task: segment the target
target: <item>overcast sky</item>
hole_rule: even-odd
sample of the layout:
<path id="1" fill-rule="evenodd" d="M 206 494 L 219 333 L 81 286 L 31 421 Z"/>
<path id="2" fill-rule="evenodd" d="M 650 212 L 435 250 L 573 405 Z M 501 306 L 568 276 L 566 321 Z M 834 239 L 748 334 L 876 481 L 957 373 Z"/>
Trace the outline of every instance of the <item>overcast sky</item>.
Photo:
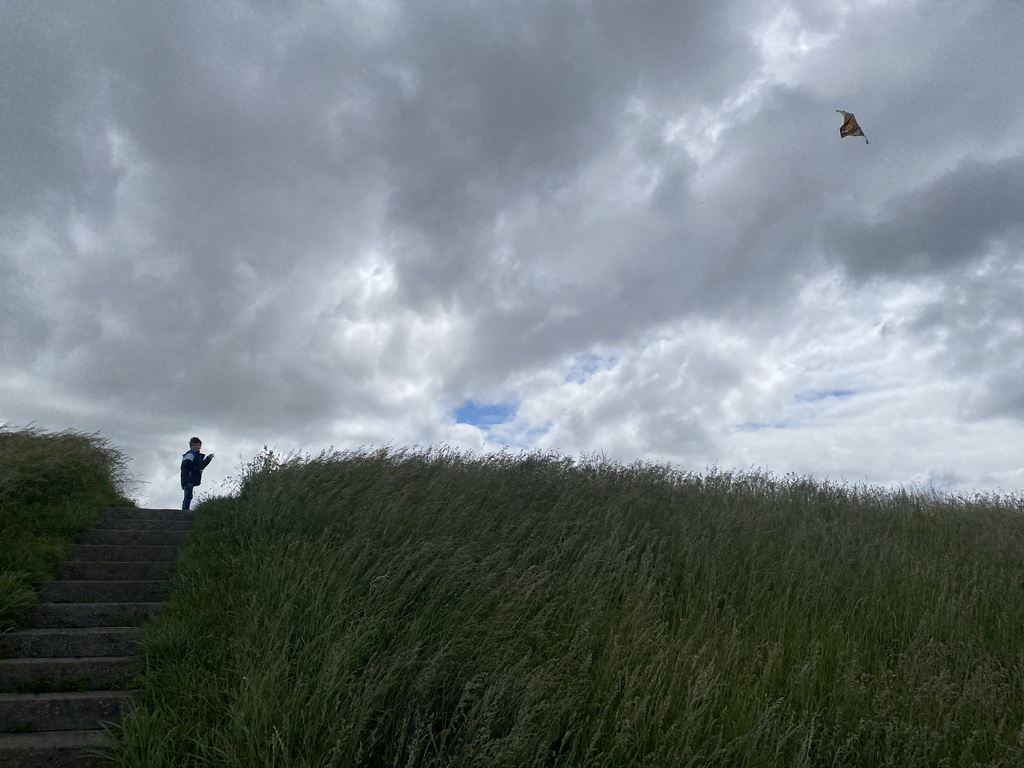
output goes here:
<path id="1" fill-rule="evenodd" d="M 141 504 L 179 506 L 178 463 L 193 433 L 215 454 L 202 488 L 218 491 L 265 445 L 283 452 L 371 446 L 448 445 L 479 452 L 535 449 L 669 463 L 686 470 L 757 468 L 854 483 L 932 487 L 942 491 L 1024 492 L 1024 2 L 1009 0 L 851 1 L 697 0 L 355 0 L 139 3 L 0 0 L 0 424 L 98 432 L 131 456 Z M 839 137 L 839 109 L 854 112 L 868 138 Z"/>

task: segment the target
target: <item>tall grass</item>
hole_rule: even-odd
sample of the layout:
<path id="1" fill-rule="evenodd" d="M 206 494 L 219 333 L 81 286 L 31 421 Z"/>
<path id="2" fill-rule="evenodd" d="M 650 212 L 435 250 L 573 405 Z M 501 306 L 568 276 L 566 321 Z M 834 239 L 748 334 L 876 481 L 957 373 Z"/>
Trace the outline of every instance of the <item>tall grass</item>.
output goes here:
<path id="1" fill-rule="evenodd" d="M 665 467 L 540 454 L 475 457 L 446 450 L 383 450 L 280 461 L 266 454 L 253 463 L 237 498 L 205 502 L 177 571 L 168 613 L 146 629 L 140 707 L 120 725 L 109 752 L 122 766 L 1005 766 L 1024 764 L 1024 509 L 1016 497 L 953 498 L 750 473 L 680 473 Z"/>
<path id="2" fill-rule="evenodd" d="M 0 632 L 16 626 L 36 600 L 35 587 L 41 582 L 54 577 L 65 546 L 100 516 L 103 506 L 134 506 L 134 502 L 124 497 L 130 482 L 126 456 L 98 435 L 72 431 L 50 432 L 31 427 L 17 429 L 0 424 Z"/>

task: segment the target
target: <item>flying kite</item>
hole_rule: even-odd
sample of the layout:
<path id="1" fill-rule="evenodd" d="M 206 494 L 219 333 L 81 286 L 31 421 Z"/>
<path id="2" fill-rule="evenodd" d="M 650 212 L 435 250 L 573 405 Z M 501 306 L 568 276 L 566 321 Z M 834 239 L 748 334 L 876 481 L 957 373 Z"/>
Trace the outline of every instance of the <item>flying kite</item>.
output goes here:
<path id="1" fill-rule="evenodd" d="M 844 115 L 844 121 L 839 130 L 842 139 L 848 136 L 859 136 L 865 138 L 865 144 L 869 143 L 865 135 L 859 125 L 854 114 L 837 109 L 836 112 Z"/>

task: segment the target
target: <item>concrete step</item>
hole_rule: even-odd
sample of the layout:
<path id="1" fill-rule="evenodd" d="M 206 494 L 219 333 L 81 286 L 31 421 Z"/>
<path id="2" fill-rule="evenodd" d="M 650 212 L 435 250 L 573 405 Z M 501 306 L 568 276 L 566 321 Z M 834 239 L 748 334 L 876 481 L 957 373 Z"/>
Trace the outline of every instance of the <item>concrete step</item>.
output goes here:
<path id="1" fill-rule="evenodd" d="M 93 529 L 82 532 L 77 543 L 81 545 L 153 546 L 182 547 L 188 535 L 188 531 L 142 530 L 98 530 Z"/>
<path id="2" fill-rule="evenodd" d="M 118 627 L 139 625 L 144 621 L 163 612 L 164 602 L 113 603 L 44 603 L 37 606 L 30 612 L 26 626 L 30 628 L 65 627 Z"/>
<path id="3" fill-rule="evenodd" d="M 0 651 L 9 658 L 36 658 L 126 656 L 135 652 L 143 630 L 138 627 L 83 627 L 79 628 L 38 628 L 8 632 L 0 638 Z"/>
<path id="4" fill-rule="evenodd" d="M 180 521 L 164 519 L 149 520 L 137 519 L 114 519 L 112 520 L 105 520 L 92 526 L 92 530 L 157 530 L 180 531 L 190 531 L 194 524 L 192 521 Z"/>
<path id="5" fill-rule="evenodd" d="M 102 728 L 102 724 L 116 721 L 132 707 L 132 693 L 124 691 L 90 691 L 86 692 L 75 692 L 12 694 L 0 694 L 0 733 L 23 733 L 30 732 L 86 730 Z"/>
<path id="6" fill-rule="evenodd" d="M 168 509 L 147 509 L 125 508 L 106 508 L 104 512 L 104 520 L 156 520 L 195 521 L 196 511 L 187 511 Z"/>
<path id="7" fill-rule="evenodd" d="M 66 550 L 66 555 L 68 559 L 83 561 L 122 562 L 173 562 L 180 548 L 173 546 L 128 546 L 79 544 L 70 546 Z"/>
<path id="8" fill-rule="evenodd" d="M 7 768 L 100 768 L 110 765 L 92 753 L 104 742 L 104 732 L 97 730 L 20 734 L 0 734 L 0 766 Z"/>
<path id="9" fill-rule="evenodd" d="M 118 602 L 155 602 L 163 600 L 166 590 L 166 579 L 153 580 L 124 581 L 73 580 L 49 582 L 40 586 L 40 599 L 45 602 L 66 603 L 99 602 L 105 603 Z"/>
<path id="10" fill-rule="evenodd" d="M 97 562 L 65 561 L 59 565 L 58 573 L 61 580 L 70 581 L 157 581 L 169 579 L 174 567 L 172 562 L 151 563 L 145 562 Z M 43 596 L 42 599 L 52 602 L 56 601 Z"/>
<path id="11" fill-rule="evenodd" d="M 78 690 L 111 690 L 124 688 L 128 682 L 140 669 L 139 659 L 128 656 L 106 656 L 102 657 L 62 658 L 30 658 L 0 659 L 0 691 L 11 692 L 26 692 L 31 689 L 40 689 L 50 691 L 71 688 Z"/>

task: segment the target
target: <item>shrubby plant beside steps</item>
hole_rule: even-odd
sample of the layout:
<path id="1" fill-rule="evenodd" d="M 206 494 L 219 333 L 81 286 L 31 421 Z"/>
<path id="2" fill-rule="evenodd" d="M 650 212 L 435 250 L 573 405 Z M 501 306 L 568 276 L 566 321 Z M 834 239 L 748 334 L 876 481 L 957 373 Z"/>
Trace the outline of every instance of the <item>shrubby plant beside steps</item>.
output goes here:
<path id="1" fill-rule="evenodd" d="M 65 547 L 91 525 L 99 521 L 104 507 L 135 507 L 135 503 L 127 497 L 132 483 L 127 456 L 98 435 L 74 431 L 50 432 L 32 426 L 18 429 L 4 423 L 0 428 L 0 632 L 19 625 L 37 600 L 36 592 L 40 584 L 54 578 Z"/>

